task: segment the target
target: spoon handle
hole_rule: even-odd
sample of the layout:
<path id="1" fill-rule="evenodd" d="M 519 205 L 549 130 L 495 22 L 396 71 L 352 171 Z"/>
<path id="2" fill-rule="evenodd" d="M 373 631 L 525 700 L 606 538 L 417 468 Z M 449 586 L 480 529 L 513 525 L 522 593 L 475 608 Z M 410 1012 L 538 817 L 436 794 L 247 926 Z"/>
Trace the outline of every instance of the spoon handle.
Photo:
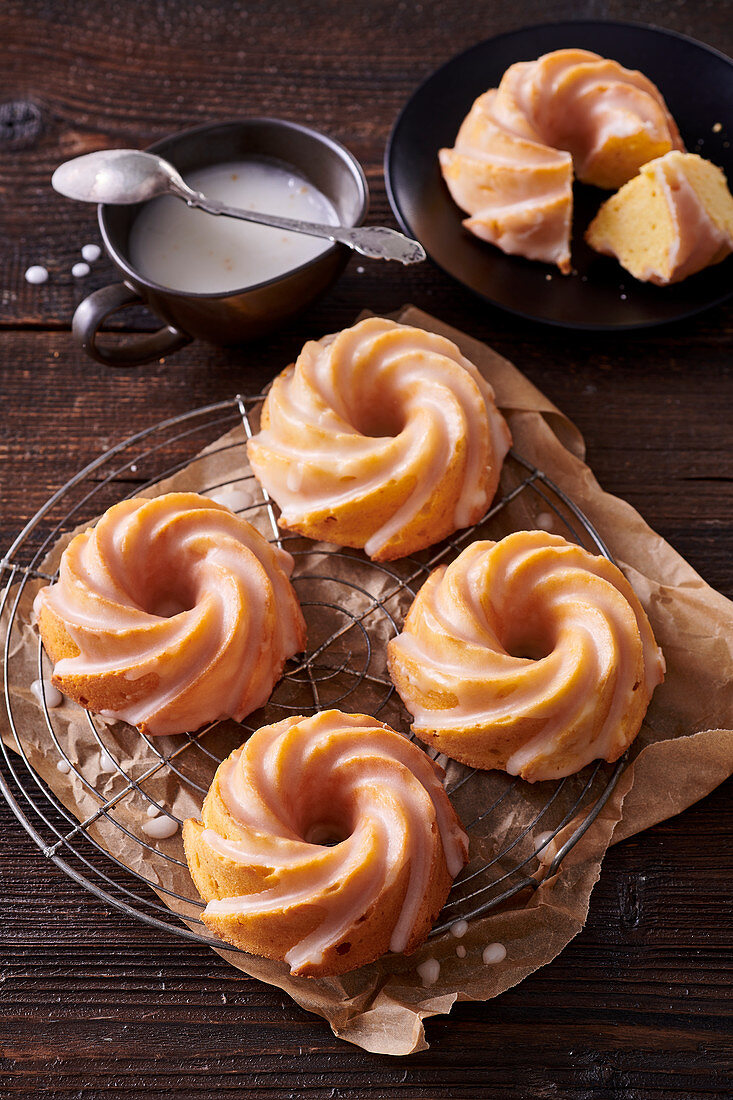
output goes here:
<path id="1" fill-rule="evenodd" d="M 234 218 L 338 242 L 369 258 L 393 260 L 406 264 L 421 262 L 426 258 L 426 253 L 419 243 L 388 227 L 345 227 L 304 221 L 232 207 L 207 197 L 201 193 L 187 190 L 183 193 L 177 192 L 189 205 L 197 207 L 211 214 Z"/>

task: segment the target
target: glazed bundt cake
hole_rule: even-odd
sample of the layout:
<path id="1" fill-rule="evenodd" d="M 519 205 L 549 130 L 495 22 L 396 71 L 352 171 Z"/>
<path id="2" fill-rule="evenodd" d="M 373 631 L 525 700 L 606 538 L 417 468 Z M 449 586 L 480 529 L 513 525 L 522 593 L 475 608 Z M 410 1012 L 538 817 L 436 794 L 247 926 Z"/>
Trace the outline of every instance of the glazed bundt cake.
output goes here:
<path id="1" fill-rule="evenodd" d="M 455 203 L 470 215 L 462 224 L 472 233 L 508 254 L 557 265 L 563 273 L 569 273 L 571 266 L 570 244 L 573 203 L 572 185 L 573 175 L 571 154 L 518 135 L 496 119 L 493 112 L 498 90 L 492 89 L 478 98 L 461 126 L 453 149 L 440 149 L 439 155 L 442 174 Z"/>
<path id="2" fill-rule="evenodd" d="M 249 953 L 285 961 L 293 974 L 308 976 L 337 975 L 375 960 L 387 951 L 411 953 L 423 942 L 444 903 L 453 880 L 467 860 L 468 841 L 442 786 L 440 769 L 414 744 L 371 717 L 332 710 L 308 718 L 292 717 L 257 731 L 219 766 L 202 808 L 202 822 L 186 820 L 183 833 L 187 861 L 196 887 L 207 904 L 202 917 L 208 929 Z"/>
<path id="3" fill-rule="evenodd" d="M 34 609 L 44 646 L 54 665 L 53 682 L 62 692 L 85 707 L 128 722 L 151 734 L 171 734 L 194 730 L 223 716 L 240 719 L 266 702 L 287 658 L 305 646 L 305 626 L 298 600 L 288 579 L 294 563 L 288 554 L 268 543 L 251 525 L 218 503 L 193 493 L 172 493 L 152 499 L 131 499 L 111 507 L 95 526 L 74 537 L 62 554 L 59 581 L 38 591 Z"/>
<path id="4" fill-rule="evenodd" d="M 579 180 L 606 189 L 616 189 L 636 174 L 641 165 L 682 145 L 678 130 L 657 87 L 640 73 L 586 50 L 567 49 L 551 52 L 532 62 L 517 62 L 505 72 L 498 87 L 479 96 L 460 128 L 454 148 L 439 150 L 441 170 L 455 203 L 471 216 L 463 223 L 472 233 L 510 253 L 555 264 L 565 273 L 569 272 L 573 171 Z"/>
<path id="5" fill-rule="evenodd" d="M 451 341 L 433 333 L 380 318 L 369 318 L 335 335 L 305 345 L 296 363 L 275 379 L 262 408 L 261 430 L 248 444 L 248 456 L 255 475 L 281 509 L 280 525 L 291 531 L 344 546 L 363 548 L 374 560 L 388 560 L 411 554 L 480 519 L 496 491 L 502 463 L 511 441 L 509 429 L 497 409 L 491 387 Z"/>
<path id="6" fill-rule="evenodd" d="M 570 775 L 595 759 L 616 760 L 637 735 L 653 691 L 663 678 L 664 660 L 644 610 L 627 580 L 616 566 L 555 535 L 539 531 L 518 531 L 497 542 L 484 541 L 471 544 L 454 562 L 433 572 L 415 598 L 401 634 L 388 644 L 389 670 L 399 693 L 414 718 L 415 735 L 452 758 L 479 769 L 499 768 L 533 782 Z"/>
<path id="7" fill-rule="evenodd" d="M 614 256 L 636 279 L 662 285 L 679 282 L 706 267 L 722 261 L 733 251 L 733 201 L 723 170 L 697 155 L 674 151 L 643 166 L 640 173 L 603 204 L 587 231 L 586 240 L 597 251 Z"/>

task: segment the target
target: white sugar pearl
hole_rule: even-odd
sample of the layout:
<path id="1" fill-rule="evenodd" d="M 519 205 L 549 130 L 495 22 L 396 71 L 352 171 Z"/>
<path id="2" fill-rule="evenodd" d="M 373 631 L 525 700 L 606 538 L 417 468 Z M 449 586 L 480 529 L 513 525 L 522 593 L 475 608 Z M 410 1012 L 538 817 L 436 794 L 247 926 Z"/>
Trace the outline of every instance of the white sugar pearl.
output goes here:
<path id="1" fill-rule="evenodd" d="M 38 265 L 31 265 L 25 272 L 25 278 L 28 283 L 33 284 L 41 284 L 47 282 L 49 275 L 48 271 L 44 266 Z"/>
<path id="2" fill-rule="evenodd" d="M 482 959 L 484 964 L 488 965 L 500 963 L 506 958 L 507 952 L 505 947 L 502 943 L 495 942 L 485 947 L 482 954 Z"/>
<path id="3" fill-rule="evenodd" d="M 417 971 L 422 981 L 423 986 L 429 986 L 435 983 L 439 977 L 440 969 L 440 965 L 439 961 L 433 958 L 429 959 L 417 966 Z"/>
<path id="4" fill-rule="evenodd" d="M 457 957 L 462 958 L 466 958 L 466 946 L 459 944 L 456 948 L 456 953 Z"/>
<path id="5" fill-rule="evenodd" d="M 155 839 L 165 839 L 174 835 L 178 829 L 178 823 L 170 817 L 162 816 L 153 819 L 143 824 L 142 831 L 147 835 Z"/>
<path id="6" fill-rule="evenodd" d="M 450 929 L 452 935 L 457 938 L 462 938 L 468 929 L 468 922 L 464 920 L 459 920 L 452 925 Z"/>
<path id="7" fill-rule="evenodd" d="M 81 249 L 81 254 L 84 260 L 89 263 L 93 263 L 98 260 L 101 254 L 101 249 L 99 245 L 92 243 L 87 243 Z"/>
<path id="8" fill-rule="evenodd" d="M 63 774 L 67 774 L 70 772 L 71 768 L 70 764 L 64 759 L 60 759 L 57 763 L 56 767 L 59 772 Z"/>
<path id="9" fill-rule="evenodd" d="M 77 262 L 72 266 L 71 273 L 76 278 L 83 278 L 90 274 L 90 268 L 88 264 L 83 262 Z"/>
<path id="10" fill-rule="evenodd" d="M 535 522 L 537 527 L 542 530 L 550 532 L 554 529 L 554 516 L 549 512 L 541 512 L 537 514 Z"/>

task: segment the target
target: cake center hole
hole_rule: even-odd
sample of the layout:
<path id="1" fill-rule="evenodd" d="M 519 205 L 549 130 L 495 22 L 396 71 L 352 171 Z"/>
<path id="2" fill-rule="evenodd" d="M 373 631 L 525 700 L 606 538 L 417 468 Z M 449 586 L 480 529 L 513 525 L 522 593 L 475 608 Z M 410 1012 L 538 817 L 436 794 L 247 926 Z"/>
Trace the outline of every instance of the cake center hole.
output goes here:
<path id="1" fill-rule="evenodd" d="M 524 659 L 538 661 L 543 659 L 548 656 L 551 650 L 543 646 L 536 644 L 531 641 L 528 641 L 523 644 L 518 644 L 507 649 L 510 655 L 518 659 Z"/>
<path id="2" fill-rule="evenodd" d="M 174 591 L 156 592 L 148 603 L 147 611 L 153 615 L 164 618 L 171 618 L 181 613 L 192 609 L 196 602 L 186 597 L 185 593 Z"/>
<path id="3" fill-rule="evenodd" d="M 513 622 L 505 631 L 502 641 L 507 653 L 512 657 L 537 661 L 544 659 L 555 649 L 556 639 L 553 632 L 548 630 L 538 623 L 531 623 L 525 622 Z"/>
<path id="4" fill-rule="evenodd" d="M 383 399 L 367 403 L 352 410 L 352 421 L 355 428 L 363 435 L 373 438 L 397 437 L 405 426 L 405 419 L 404 410 L 397 406 L 386 394 Z"/>
<path id="5" fill-rule="evenodd" d="M 318 822 L 307 829 L 305 833 L 304 840 L 308 843 L 316 845 L 330 847 L 335 846 L 347 838 L 344 832 L 339 826 L 333 823 L 323 822 Z"/>

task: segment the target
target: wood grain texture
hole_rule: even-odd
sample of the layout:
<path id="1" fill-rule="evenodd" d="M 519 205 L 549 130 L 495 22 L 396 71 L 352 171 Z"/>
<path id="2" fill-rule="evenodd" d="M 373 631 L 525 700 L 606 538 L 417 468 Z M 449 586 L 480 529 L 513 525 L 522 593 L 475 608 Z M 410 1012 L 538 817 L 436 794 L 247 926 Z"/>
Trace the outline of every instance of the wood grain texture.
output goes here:
<path id="1" fill-rule="evenodd" d="M 442 3 L 210 1 L 6 0 L 0 11 L 0 408 L 1 546 L 60 483 L 103 448 L 156 420 L 240 392 L 254 392 L 296 355 L 304 340 L 345 326 L 365 307 L 387 313 L 410 301 L 497 347 L 577 423 L 587 440 L 589 460 L 604 487 L 628 499 L 716 588 L 733 597 L 733 308 L 729 305 L 661 331 L 607 336 L 568 333 L 515 320 L 472 298 L 430 265 L 403 272 L 353 260 L 334 290 L 291 327 L 247 349 L 214 350 L 195 343 L 166 362 L 133 371 L 111 371 L 84 358 L 71 342 L 70 317 L 81 296 L 115 277 L 104 259 L 80 282 L 69 274 L 83 242 L 98 240 L 93 210 L 63 201 L 47 185 L 52 170 L 61 159 L 107 145 L 141 145 L 196 122 L 260 112 L 308 122 L 343 140 L 364 163 L 372 192 L 371 220 L 393 224 L 380 174 L 384 143 L 404 99 L 435 66 L 481 38 L 533 22 L 573 17 L 626 18 L 662 24 L 732 52 L 729 11 L 716 0 L 598 2 Z M 407 1100 L 527 1097 L 578 1100 L 684 1100 L 730 1093 L 731 841 L 728 786 L 679 816 L 609 851 L 584 929 L 555 962 L 491 1003 L 462 1005 L 428 1024 L 429 1051 L 398 1061 L 352 1049 L 278 991 L 240 977 L 207 949 L 175 939 L 109 909 L 46 862 L 3 802 L 0 806 L 0 892 L 4 900 L 0 978 L 0 1096 L 23 1098 L 161 1097 L 192 1100 L 226 1097 L 381 1100 L 396 1091 Z M 52 276 L 40 289 L 24 283 L 23 272 L 30 263 L 46 263 Z M 144 312 L 120 316 L 116 330 L 152 327 Z"/>

